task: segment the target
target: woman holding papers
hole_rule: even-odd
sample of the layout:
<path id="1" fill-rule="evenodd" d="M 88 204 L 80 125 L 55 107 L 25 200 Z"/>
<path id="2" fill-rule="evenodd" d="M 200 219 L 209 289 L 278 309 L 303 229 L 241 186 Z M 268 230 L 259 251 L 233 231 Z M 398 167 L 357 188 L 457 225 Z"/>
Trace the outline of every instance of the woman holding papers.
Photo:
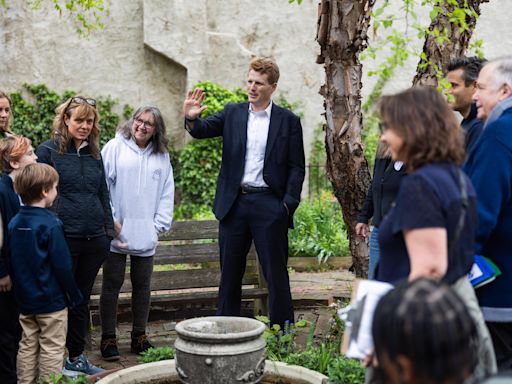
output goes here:
<path id="1" fill-rule="evenodd" d="M 406 279 L 411 280 L 424 277 L 450 284 L 463 299 L 478 326 L 479 336 L 479 362 L 476 373 L 480 377 L 495 373 L 496 366 L 493 348 L 473 289 L 467 277 L 474 261 L 474 242 L 477 225 L 476 196 L 470 181 L 459 167 L 464 158 L 464 142 L 463 133 L 453 113 L 441 94 L 433 88 L 415 87 L 395 95 L 381 97 L 380 110 L 383 129 L 381 139 L 390 147 L 392 159 L 406 163 L 408 175 L 402 182 L 394 205 L 383 220 L 379 229 L 380 262 L 376 279 L 395 284 Z"/>

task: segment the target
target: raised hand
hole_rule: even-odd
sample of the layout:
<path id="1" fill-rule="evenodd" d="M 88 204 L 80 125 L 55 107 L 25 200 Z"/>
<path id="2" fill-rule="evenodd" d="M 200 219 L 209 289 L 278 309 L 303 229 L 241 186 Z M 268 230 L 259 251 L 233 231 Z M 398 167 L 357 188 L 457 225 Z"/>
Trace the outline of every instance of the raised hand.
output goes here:
<path id="1" fill-rule="evenodd" d="M 201 104 L 205 96 L 204 92 L 201 89 L 197 88 L 193 91 L 188 91 L 187 96 L 183 104 L 183 113 L 185 118 L 191 120 L 198 118 L 203 111 L 208 107 Z"/>

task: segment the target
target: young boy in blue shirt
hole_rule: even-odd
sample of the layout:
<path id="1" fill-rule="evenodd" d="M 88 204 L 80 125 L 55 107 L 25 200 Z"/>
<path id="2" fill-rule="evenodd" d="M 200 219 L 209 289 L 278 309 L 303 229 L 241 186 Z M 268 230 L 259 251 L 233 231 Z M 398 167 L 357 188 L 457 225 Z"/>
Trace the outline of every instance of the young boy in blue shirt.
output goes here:
<path id="1" fill-rule="evenodd" d="M 72 262 L 60 220 L 49 209 L 57 195 L 58 175 L 54 168 L 45 164 L 29 164 L 21 171 L 14 181 L 14 187 L 24 204 L 9 223 L 7 243 L 14 292 L 20 311 L 19 319 L 22 329 L 22 334 L 17 357 L 18 384 L 37 382 L 61 371 L 64 357 L 67 326 L 67 307 L 79 304 L 82 300 L 82 296 L 73 279 Z"/>

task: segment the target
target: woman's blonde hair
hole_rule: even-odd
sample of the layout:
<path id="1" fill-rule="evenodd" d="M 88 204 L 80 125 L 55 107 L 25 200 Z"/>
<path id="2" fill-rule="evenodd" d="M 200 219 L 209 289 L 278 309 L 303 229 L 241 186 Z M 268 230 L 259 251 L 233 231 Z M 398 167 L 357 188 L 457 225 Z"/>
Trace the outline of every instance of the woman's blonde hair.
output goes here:
<path id="1" fill-rule="evenodd" d="M 99 145 L 100 129 L 99 124 L 100 116 L 94 104 L 94 106 L 84 100 L 90 100 L 79 96 L 74 96 L 56 108 L 56 115 L 53 122 L 53 138 L 58 142 L 58 152 L 62 154 L 67 152 L 68 145 L 72 138 L 69 133 L 68 128 L 65 122 L 65 115 L 69 120 L 75 113 L 75 118 L 86 118 L 93 113 L 94 119 L 92 129 L 87 141 L 92 155 L 96 159 L 100 159 L 100 153 Z M 83 100 L 83 102 L 78 102 L 78 100 Z"/>

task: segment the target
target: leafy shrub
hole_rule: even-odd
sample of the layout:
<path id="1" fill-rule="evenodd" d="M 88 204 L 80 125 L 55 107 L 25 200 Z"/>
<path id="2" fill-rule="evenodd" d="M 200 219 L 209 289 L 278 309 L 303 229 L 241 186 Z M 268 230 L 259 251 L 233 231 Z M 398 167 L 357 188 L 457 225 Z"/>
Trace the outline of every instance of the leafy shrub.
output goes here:
<path id="1" fill-rule="evenodd" d="M 329 366 L 327 372 L 329 379 L 329 383 L 336 384 L 361 384 L 365 382 L 365 370 L 360 361 L 352 359 L 347 358 L 343 356 L 338 356 L 331 361 Z"/>
<path id="2" fill-rule="evenodd" d="M 24 91 L 17 91 L 10 94 L 13 103 L 12 107 L 13 115 L 12 127 L 13 132 L 23 135 L 31 139 L 34 147 L 47 140 L 51 137 L 53 120 L 55 116 L 55 109 L 67 99 L 77 93 L 72 90 L 67 90 L 60 94 L 55 91 L 51 90 L 44 84 L 23 84 Z M 97 97 L 97 107 L 101 117 L 100 124 L 101 130 L 100 145 L 104 145 L 109 140 L 114 137 L 116 129 L 122 118 L 114 110 L 118 101 L 108 96 L 106 97 Z M 129 118 L 134 109 L 126 104 L 123 108 L 123 119 Z M 28 93 L 27 98 L 23 94 Z"/>
<path id="3" fill-rule="evenodd" d="M 155 362 L 163 360 L 167 360 L 174 359 L 175 355 L 175 349 L 171 347 L 155 347 L 147 350 L 141 353 L 141 355 L 138 359 L 138 363 L 148 363 Z"/>
<path id="4" fill-rule="evenodd" d="M 294 216 L 295 229 L 289 232 L 289 256 L 306 256 L 317 257 L 319 262 L 325 262 L 329 257 L 345 255 L 349 255 L 349 247 L 345 229 L 345 225 L 342 219 L 340 207 L 338 203 L 334 201 L 331 194 L 324 192 L 319 199 L 311 200 L 306 200 L 301 203 Z"/>

